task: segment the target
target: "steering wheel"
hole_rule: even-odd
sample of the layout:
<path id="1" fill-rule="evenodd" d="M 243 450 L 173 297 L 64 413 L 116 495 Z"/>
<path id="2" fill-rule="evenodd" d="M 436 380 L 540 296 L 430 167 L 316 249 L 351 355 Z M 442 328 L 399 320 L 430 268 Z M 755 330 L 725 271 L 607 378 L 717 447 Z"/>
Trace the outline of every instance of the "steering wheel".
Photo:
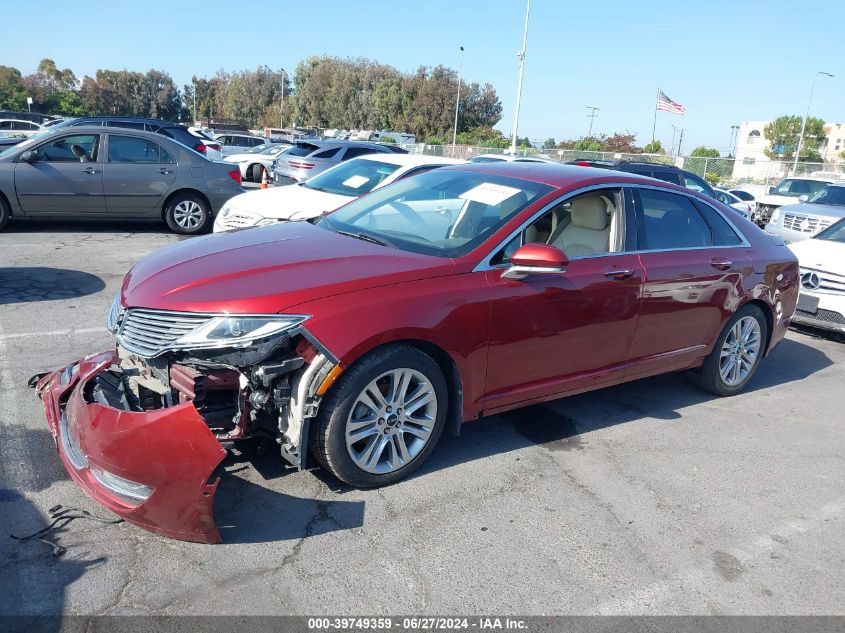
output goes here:
<path id="1" fill-rule="evenodd" d="M 396 201 L 390 203 L 400 214 L 412 224 L 418 227 L 423 227 L 428 228 L 428 225 L 422 217 L 411 207 L 405 203 L 401 202 L 394 202 Z"/>

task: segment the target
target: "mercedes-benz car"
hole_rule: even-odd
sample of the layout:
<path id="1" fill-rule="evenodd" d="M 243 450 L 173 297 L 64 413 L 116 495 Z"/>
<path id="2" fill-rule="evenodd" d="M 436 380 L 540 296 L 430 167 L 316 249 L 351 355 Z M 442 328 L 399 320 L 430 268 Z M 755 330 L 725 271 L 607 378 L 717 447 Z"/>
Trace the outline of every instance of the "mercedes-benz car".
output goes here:
<path id="1" fill-rule="evenodd" d="M 794 318 L 794 322 L 801 325 L 845 334 L 845 219 L 841 219 L 813 237 L 791 245 L 790 248 L 798 258 L 800 267 L 800 293 Z"/>
<path id="2" fill-rule="evenodd" d="M 435 450 L 443 432 L 458 436 L 463 425 L 488 415 L 665 372 L 688 370 L 695 383 L 717 396 L 730 396 L 747 387 L 764 358 L 785 336 L 798 298 L 798 264 L 788 248 L 717 201 L 679 186 L 612 170 L 513 162 L 447 166 L 393 183 L 312 221 L 283 223 L 186 240 L 146 256 L 129 271 L 107 317 L 117 345 L 31 379 L 44 403 L 48 425 L 68 474 L 89 496 L 133 524 L 177 539 L 219 542 L 212 507 L 225 447 L 251 437 L 267 437 L 278 446 L 280 458 L 301 469 L 315 462 L 347 484 L 364 488 L 389 485 L 415 472 Z"/>

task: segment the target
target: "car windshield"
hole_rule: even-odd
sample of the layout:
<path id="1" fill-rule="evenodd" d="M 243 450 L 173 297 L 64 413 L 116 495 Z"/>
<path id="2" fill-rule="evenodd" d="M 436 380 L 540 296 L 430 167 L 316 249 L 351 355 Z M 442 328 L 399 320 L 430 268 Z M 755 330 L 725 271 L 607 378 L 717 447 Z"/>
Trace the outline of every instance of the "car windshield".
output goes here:
<path id="1" fill-rule="evenodd" d="M 780 195 L 796 197 L 803 195 L 812 195 L 825 187 L 828 183 L 821 181 L 806 180 L 796 179 L 787 179 L 778 184 L 770 193 L 774 195 Z"/>
<path id="2" fill-rule="evenodd" d="M 362 158 L 348 161 L 326 171 L 306 181 L 303 186 L 307 188 L 334 194 L 357 197 L 369 192 L 400 168 L 398 165 Z"/>
<path id="3" fill-rule="evenodd" d="M 842 243 L 845 243 L 845 219 L 842 219 L 816 235 L 812 238 Z"/>
<path id="4" fill-rule="evenodd" d="M 808 199 L 808 202 L 812 203 L 832 205 L 841 206 L 845 206 L 845 186 L 827 186 Z"/>
<path id="5" fill-rule="evenodd" d="M 553 191 L 552 187 L 541 183 L 471 171 L 455 170 L 447 168 L 430 171 L 411 178 L 400 180 L 351 202 L 316 222 L 321 227 L 402 250 L 441 257 L 459 257 L 467 254 L 486 240 L 510 219 L 536 200 Z"/>

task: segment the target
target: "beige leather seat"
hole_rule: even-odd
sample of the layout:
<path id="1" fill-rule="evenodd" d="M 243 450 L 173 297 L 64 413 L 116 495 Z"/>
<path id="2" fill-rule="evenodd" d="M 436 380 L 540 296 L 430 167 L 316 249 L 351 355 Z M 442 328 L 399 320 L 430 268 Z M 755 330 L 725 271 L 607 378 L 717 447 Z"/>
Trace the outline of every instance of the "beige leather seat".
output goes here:
<path id="1" fill-rule="evenodd" d="M 561 233 L 552 240 L 552 245 L 562 249 L 570 257 L 583 256 L 609 252 L 610 228 L 610 219 L 607 200 L 601 196 L 595 195 L 581 197 L 574 200 L 571 205 L 571 221 Z"/>

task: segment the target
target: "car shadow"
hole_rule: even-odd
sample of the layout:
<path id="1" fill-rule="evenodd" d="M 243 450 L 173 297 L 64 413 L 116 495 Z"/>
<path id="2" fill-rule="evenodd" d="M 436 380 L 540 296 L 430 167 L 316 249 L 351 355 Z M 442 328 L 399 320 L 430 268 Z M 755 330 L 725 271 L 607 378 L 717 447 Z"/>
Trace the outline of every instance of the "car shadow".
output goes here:
<path id="1" fill-rule="evenodd" d="M 443 437 L 438 448 L 414 476 L 420 476 L 467 462 L 532 446 L 541 446 L 551 451 L 570 451 L 583 449 L 583 433 L 622 424 L 634 423 L 646 417 L 670 421 L 682 418 L 680 411 L 688 407 L 719 399 L 693 386 L 684 372 L 648 378 L 486 417 L 476 422 L 463 425 L 460 437 Z M 763 362 L 744 393 L 751 393 L 805 379 L 834 364 L 825 353 L 798 340 L 786 338 Z M 332 487 L 340 491 L 345 489 L 342 483 Z M 331 475 L 323 475 L 336 482 Z"/>
<path id="2" fill-rule="evenodd" d="M 70 299 L 97 293 L 105 288 L 105 282 L 99 277 L 90 273 L 76 270 L 47 267 L 0 267 L 0 305 L 28 302 L 48 301 Z"/>
<path id="3" fill-rule="evenodd" d="M 236 454 L 231 454 L 224 460 L 220 484 L 215 495 L 214 510 L 216 524 L 225 543 L 260 543 L 302 539 L 331 532 L 357 528 L 363 525 L 365 505 L 364 501 L 345 501 L 329 499 L 299 497 L 268 489 L 267 482 L 298 472 L 286 466 L 275 445 L 275 450 L 257 450 L 254 443 L 243 443 Z"/>
<path id="4" fill-rule="evenodd" d="M 105 233 L 148 233 L 152 234 L 161 233 L 172 233 L 163 221 L 150 219 L 123 220 L 105 219 L 92 219 L 84 221 L 74 220 L 31 220 L 21 221 L 12 219 L 2 232 L 14 234 L 61 233 L 84 233 L 88 234 Z"/>

